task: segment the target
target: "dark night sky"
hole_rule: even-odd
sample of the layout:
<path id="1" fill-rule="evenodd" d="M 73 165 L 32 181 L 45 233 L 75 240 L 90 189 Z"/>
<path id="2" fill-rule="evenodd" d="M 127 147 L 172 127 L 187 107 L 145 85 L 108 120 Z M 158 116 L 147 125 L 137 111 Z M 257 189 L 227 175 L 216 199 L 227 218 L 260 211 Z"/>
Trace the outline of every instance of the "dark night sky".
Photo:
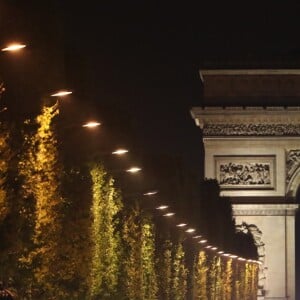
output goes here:
<path id="1" fill-rule="evenodd" d="M 132 144 L 142 152 L 162 154 L 173 154 L 184 159 L 191 168 L 201 173 L 202 149 L 200 131 L 194 124 L 189 112 L 191 107 L 202 104 L 201 94 L 202 89 L 198 71 L 201 67 L 237 66 L 246 67 L 276 66 L 299 68 L 300 56 L 299 22 L 300 4 L 287 5 L 282 2 L 241 2 L 236 6 L 215 4 L 210 6 L 204 1 L 106 1 L 90 2 L 60 1 L 35 1 L 10 1 L 9 21 L 6 25 L 1 41 L 13 33 L 17 36 L 16 32 L 22 28 L 27 34 L 24 39 L 34 38 L 29 43 L 31 52 L 43 40 L 43 51 L 49 50 L 44 59 L 45 66 L 49 66 L 48 56 L 54 51 L 53 58 L 63 54 L 65 83 L 74 90 L 73 100 L 85 107 L 84 115 L 100 118 L 104 127 L 111 127 L 120 132 L 118 137 L 126 144 L 125 132 L 130 132 Z M 1 8 L 6 6 L 0 3 L 0 20 L 7 11 Z M 45 42 L 48 38 L 58 44 L 50 46 Z M 19 15 L 23 16 L 23 21 L 15 22 Z M 66 103 L 64 115 L 69 114 Z M 55 52 L 57 47 L 61 50 L 60 54 Z M 56 70 L 51 67 L 51 73 Z"/>
<path id="2" fill-rule="evenodd" d="M 215 67 L 235 61 L 241 63 L 258 62 L 270 61 L 278 63 L 278 60 L 297 57 L 300 50 L 297 34 L 299 10 L 290 8 L 285 9 L 280 5 L 264 5 L 256 6 L 252 3 L 244 3 L 233 10 L 229 7 L 211 6 L 194 1 L 187 4 L 172 2 L 133 1 L 129 3 L 95 4 L 73 6 L 63 5 L 66 46 L 70 54 L 68 66 L 72 65 L 71 72 L 67 76 L 71 86 L 82 90 L 78 91 L 84 99 L 101 108 L 102 118 L 114 119 L 121 115 L 124 123 L 132 122 L 139 147 L 153 151 L 175 152 L 186 157 L 190 165 L 200 165 L 199 152 L 201 146 L 199 132 L 192 120 L 189 113 L 190 108 L 201 104 L 201 84 L 198 74 L 198 69 L 210 63 Z M 78 63 L 87 73 L 79 75 L 73 67 Z M 111 109 L 105 117 L 104 107 Z M 112 118 L 111 111 L 116 114 Z"/>
<path id="3" fill-rule="evenodd" d="M 249 66 L 253 68 L 270 67 L 299 68 L 300 44 L 298 35 L 300 6 L 285 6 L 281 3 L 276 4 L 244 2 L 234 9 L 227 6 L 223 7 L 219 5 L 209 6 L 203 2 L 173 2 L 137 1 L 124 3 L 120 6 L 115 3 L 110 7 L 101 5 L 82 7 L 69 7 L 65 23 L 69 37 L 67 46 L 70 51 L 74 47 L 85 59 L 86 66 L 93 78 L 92 82 L 85 82 L 87 88 L 94 90 L 89 98 L 90 102 L 98 107 L 110 107 L 115 114 L 122 115 L 121 120 L 125 123 L 131 120 L 137 142 L 136 146 L 143 151 L 162 153 L 173 153 L 183 158 L 189 166 L 201 173 L 202 147 L 200 141 L 200 131 L 194 124 L 189 113 L 190 107 L 202 104 L 201 94 L 202 88 L 198 73 L 199 69 L 208 65 L 217 68 L 221 65 L 231 67 L 238 64 L 241 68 Z M 74 82 L 82 80 L 74 74 Z M 88 51 L 83 45 L 90 45 Z"/>

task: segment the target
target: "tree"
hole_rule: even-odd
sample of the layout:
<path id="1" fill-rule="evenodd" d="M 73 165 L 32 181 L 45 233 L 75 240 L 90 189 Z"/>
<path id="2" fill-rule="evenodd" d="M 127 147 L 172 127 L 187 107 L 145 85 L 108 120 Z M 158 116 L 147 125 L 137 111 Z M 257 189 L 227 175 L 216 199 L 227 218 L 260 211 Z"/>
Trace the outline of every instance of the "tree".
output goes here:
<path id="1" fill-rule="evenodd" d="M 91 231 L 92 250 L 91 255 L 92 257 L 89 290 L 89 297 L 92 299 L 115 299 L 117 291 L 120 259 L 120 237 L 116 229 L 117 221 L 116 216 L 121 209 L 122 205 L 120 195 L 114 186 L 114 180 L 105 170 L 102 164 L 97 163 L 92 166 L 90 173 L 92 180 L 92 197 L 93 197 L 91 209 L 92 220 Z"/>
<path id="2" fill-rule="evenodd" d="M 157 263 L 157 268 L 159 299 L 170 300 L 171 300 L 172 278 L 172 249 L 173 245 L 171 241 L 169 240 L 165 240 L 158 254 L 159 257 Z"/>
<path id="3" fill-rule="evenodd" d="M 185 254 L 182 243 L 180 241 L 176 246 L 173 253 L 173 258 L 172 291 L 172 295 L 171 299 L 178 300 L 182 300 L 186 298 L 187 292 L 187 282 L 188 270 L 185 265 Z"/>
<path id="4" fill-rule="evenodd" d="M 135 207 L 129 209 L 125 214 L 123 221 L 122 232 L 122 239 L 123 243 L 124 251 L 122 258 L 123 263 L 122 266 L 122 281 L 121 286 L 122 294 L 124 299 L 141 300 L 142 298 L 141 288 L 142 284 L 141 257 L 141 242 L 140 211 L 139 207 Z"/>
<path id="5" fill-rule="evenodd" d="M 55 298 L 59 291 L 56 285 L 58 280 L 57 279 L 63 271 L 60 267 L 57 258 L 59 245 L 58 243 L 61 232 L 61 209 L 63 202 L 60 192 L 60 183 L 61 169 L 58 159 L 57 142 L 53 127 L 53 119 L 59 114 L 58 103 L 51 106 L 43 106 L 41 114 L 34 120 L 37 127 L 35 134 L 25 136 L 26 151 L 22 156 L 19 162 L 19 172 L 23 180 L 23 184 L 24 200 L 32 198 L 34 201 L 32 247 L 20 258 L 20 262 L 23 268 L 31 270 L 32 276 L 30 280 L 34 290 L 37 293 L 45 293 L 49 299 Z"/>
<path id="6" fill-rule="evenodd" d="M 10 143 L 10 131 L 6 123 L 1 121 L 0 126 L 0 266 L 1 264 L 0 273 L 0 280 L 6 279 L 10 276 L 14 276 L 16 263 L 15 262 L 18 250 L 21 248 L 18 242 L 18 235 L 17 223 L 19 212 L 19 207 L 15 201 L 15 190 L 11 187 L 10 183 L 12 175 L 11 176 L 12 155 L 12 151 Z M 1 95 L 1 84 L 0 86 L 0 97 Z"/>
<path id="7" fill-rule="evenodd" d="M 150 300 L 157 299 L 157 277 L 155 269 L 155 240 L 153 223 L 150 217 L 141 210 L 137 203 L 135 206 L 130 208 L 126 214 L 123 226 L 122 236 L 124 248 L 122 277 L 123 277 L 122 287 L 124 298 L 132 300 Z"/>
<path id="8" fill-rule="evenodd" d="M 9 133 L 6 127 L 3 123 L 0 123 L 1 128 L 0 131 L 0 154 L 1 152 L 0 161 L 0 224 L 3 222 L 9 212 L 10 206 L 8 199 L 6 184 L 7 184 L 8 166 L 10 159 L 9 137 Z"/>
<path id="9" fill-rule="evenodd" d="M 225 260 L 225 267 L 222 273 L 223 281 L 222 290 L 222 299 L 226 300 L 230 300 L 232 299 L 233 283 L 233 270 L 232 268 L 233 262 L 231 258 Z"/>
<path id="10" fill-rule="evenodd" d="M 65 200 L 62 215 L 62 233 L 59 242 L 60 246 L 60 250 L 58 258 L 62 269 L 64 270 L 63 275 L 60 279 L 60 286 L 67 299 L 86 299 L 89 288 L 89 283 L 91 255 L 93 244 L 91 238 L 91 213 L 92 193 L 91 189 L 92 185 L 88 167 L 84 166 L 79 168 L 74 166 L 70 167 L 65 167 L 63 179 L 63 196 Z"/>
<path id="11" fill-rule="evenodd" d="M 150 215 L 146 215 L 142 217 L 141 231 L 142 229 L 142 237 L 141 239 L 142 243 L 141 248 L 142 270 L 142 299 L 148 300 L 152 300 L 157 299 L 157 277 L 155 267 L 155 251 L 154 230 L 154 226 L 151 219 Z"/>
<path id="12" fill-rule="evenodd" d="M 198 254 L 198 256 L 195 261 L 195 272 L 194 285 L 194 289 L 195 299 L 204 300 L 208 300 L 208 292 L 207 294 L 208 288 L 208 273 L 209 267 L 207 259 L 207 255 L 204 250 L 200 250 Z"/>

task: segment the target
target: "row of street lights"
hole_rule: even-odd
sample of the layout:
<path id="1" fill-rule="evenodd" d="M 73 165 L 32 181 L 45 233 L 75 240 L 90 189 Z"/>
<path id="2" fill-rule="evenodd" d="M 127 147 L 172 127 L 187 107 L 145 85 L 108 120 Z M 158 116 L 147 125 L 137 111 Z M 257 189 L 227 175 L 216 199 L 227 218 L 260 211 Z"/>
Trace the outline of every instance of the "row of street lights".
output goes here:
<path id="1" fill-rule="evenodd" d="M 228 253 L 209 243 L 208 239 L 196 233 L 196 229 L 191 227 L 187 228 L 188 224 L 183 222 L 177 224 L 176 227 L 184 229 L 184 232 L 190 235 L 192 234 L 192 238 L 202 247 L 208 250 L 214 251 L 217 255 L 230 258 L 232 259 L 236 259 L 240 261 L 243 261 L 251 263 L 255 263 L 261 265 L 262 263 L 261 261 L 257 260 L 249 259 L 230 253 Z M 175 212 L 168 211 L 166 210 L 170 207 L 167 205 L 161 205 L 155 208 L 158 209 L 156 210 L 163 211 L 163 217 L 167 217 L 167 218 L 175 216 Z"/>
<path id="2" fill-rule="evenodd" d="M 179 229 L 184 229 L 185 233 L 191 235 L 192 233 L 192 238 L 197 241 L 197 243 L 206 249 L 209 250 L 215 251 L 217 255 L 224 256 L 222 257 L 227 257 L 241 261 L 245 261 L 254 263 L 261 264 L 261 262 L 257 260 L 248 259 L 229 253 L 227 253 L 221 250 L 217 251 L 219 249 L 216 246 L 209 244 L 208 240 L 201 235 L 196 234 L 196 229 L 192 228 L 186 228 L 188 224 L 183 222 L 176 225 Z M 1 49 L 1 51 L 12 52 L 20 51 L 27 46 L 23 44 L 16 43 L 5 46 L 7 47 Z M 163 217 L 169 218 L 174 216 L 176 212 L 168 211 L 169 205 L 161 205 L 155 208 L 163 213 Z M 72 91 L 62 90 L 57 92 L 50 95 L 50 96 L 55 97 L 63 97 L 72 94 Z M 102 124 L 93 120 L 82 125 L 82 127 L 89 128 L 94 128 L 98 127 Z M 129 152 L 127 149 L 117 149 L 110 154 L 117 155 L 123 155 Z M 138 167 L 132 167 L 128 169 L 127 168 L 126 172 L 134 174 L 142 170 Z M 150 196 L 154 195 L 158 193 L 158 191 L 150 191 L 142 194 L 146 196 Z"/>
<path id="3" fill-rule="evenodd" d="M 6 52 L 17 52 L 25 48 L 26 46 L 25 44 L 17 43 L 12 43 L 1 49 L 1 51 Z M 59 98 L 67 96 L 73 93 L 71 92 L 73 91 L 65 90 L 61 90 L 49 95 L 52 97 L 57 97 Z M 98 127 L 102 124 L 101 123 L 96 121 L 90 121 L 86 123 L 81 126 L 85 128 L 90 128 L 90 129 Z M 118 149 L 114 151 L 111 153 L 114 155 L 122 155 L 128 153 L 128 149 Z M 131 173 L 136 173 L 142 170 L 138 167 L 132 167 L 128 169 L 127 168 L 126 172 Z"/>

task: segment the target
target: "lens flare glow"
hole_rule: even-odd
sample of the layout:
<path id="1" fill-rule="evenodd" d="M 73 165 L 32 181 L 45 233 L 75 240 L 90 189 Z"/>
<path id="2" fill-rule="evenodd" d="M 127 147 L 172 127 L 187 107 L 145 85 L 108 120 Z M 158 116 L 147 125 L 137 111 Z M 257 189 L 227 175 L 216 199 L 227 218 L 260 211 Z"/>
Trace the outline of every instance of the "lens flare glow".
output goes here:
<path id="1" fill-rule="evenodd" d="M 18 51 L 26 47 L 26 45 L 22 44 L 21 44 L 13 43 L 15 44 L 11 44 L 6 47 L 0 50 L 3 51 L 12 51 L 10 52 Z"/>
<path id="2" fill-rule="evenodd" d="M 162 205 L 158 207 L 155 209 L 162 210 L 166 209 L 169 207 L 166 205 Z"/>
<path id="3" fill-rule="evenodd" d="M 157 191 L 150 191 L 143 194 L 143 195 L 147 196 L 151 196 L 156 194 L 159 192 Z"/>
<path id="4" fill-rule="evenodd" d="M 170 212 L 165 214 L 162 216 L 169 217 L 173 216 L 176 214 L 172 212 Z"/>
<path id="5" fill-rule="evenodd" d="M 85 124 L 82 125 L 82 127 L 90 128 L 94 128 L 100 126 L 101 124 L 101 123 L 93 121 L 92 121 L 90 122 L 89 122 Z"/>
<path id="6" fill-rule="evenodd" d="M 136 173 L 142 170 L 140 169 L 142 168 L 136 167 L 131 167 L 131 168 L 126 170 L 126 172 L 132 173 Z"/>
<path id="7" fill-rule="evenodd" d="M 114 151 L 113 150 L 112 154 L 117 155 L 122 155 L 129 152 L 128 150 L 124 149 L 118 149 Z"/>
<path id="8" fill-rule="evenodd" d="M 51 95 L 53 97 L 62 97 L 67 95 L 72 94 L 72 91 L 62 90 L 63 91 L 59 91 Z"/>

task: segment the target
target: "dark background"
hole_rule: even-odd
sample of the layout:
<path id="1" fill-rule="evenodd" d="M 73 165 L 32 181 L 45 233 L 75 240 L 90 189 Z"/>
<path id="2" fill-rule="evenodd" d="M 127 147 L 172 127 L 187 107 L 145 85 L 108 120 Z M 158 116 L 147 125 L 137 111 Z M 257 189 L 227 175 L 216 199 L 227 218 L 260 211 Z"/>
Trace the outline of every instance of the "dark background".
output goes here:
<path id="1" fill-rule="evenodd" d="M 106 150 L 118 145 L 130 147 L 132 162 L 139 163 L 149 172 L 149 177 L 143 174 L 143 180 L 149 180 L 148 186 L 144 182 L 143 187 L 160 188 L 167 190 L 174 196 L 173 202 L 179 202 L 184 209 L 184 193 L 169 191 L 179 182 L 187 187 L 189 182 L 196 182 L 203 174 L 203 149 L 200 131 L 195 125 L 190 115 L 190 107 L 203 105 L 202 87 L 198 71 L 203 68 L 300 68 L 299 15 L 299 5 L 288 5 L 282 2 L 268 3 L 243 2 L 233 7 L 217 4 L 211 6 L 201 1 L 176 2 L 160 1 L 112 1 L 92 3 L 88 1 L 77 4 L 73 1 L 0 1 L 1 46 L 15 39 L 28 44 L 26 51 L 18 56 L 1 55 L 1 74 L 6 83 L 7 94 L 2 100 L 10 109 L 9 119 L 21 120 L 37 111 L 41 103 L 41 99 L 57 88 L 68 87 L 75 93 L 61 104 L 61 128 L 71 128 L 62 134 L 62 139 L 70 139 L 69 155 L 75 154 L 70 150 L 86 151 L 84 147 L 99 147 Z M 101 120 L 102 126 L 100 135 L 95 135 L 92 145 L 88 145 L 86 133 L 74 133 L 77 124 L 90 118 Z M 297 230 L 297 253 L 299 249 L 299 230 Z M 297 267 L 300 271 L 300 263 L 298 258 Z"/>

